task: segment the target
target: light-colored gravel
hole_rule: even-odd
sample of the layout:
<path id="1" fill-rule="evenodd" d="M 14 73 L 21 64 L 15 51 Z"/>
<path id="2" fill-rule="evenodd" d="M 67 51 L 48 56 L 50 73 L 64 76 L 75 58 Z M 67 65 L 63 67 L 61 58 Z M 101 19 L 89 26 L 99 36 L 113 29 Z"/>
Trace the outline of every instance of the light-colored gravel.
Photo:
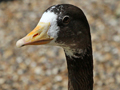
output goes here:
<path id="1" fill-rule="evenodd" d="M 81 8 L 85 13 L 87 17 L 90 24 L 92 37 L 94 62 L 94 90 L 120 90 L 120 0 L 47 0 L 13 0 L 15 1 L 5 2 L 1 2 L 0 5 L 0 90 L 67 90 L 67 70 L 65 58 L 63 50 L 61 48 L 57 48 L 48 46 L 29 46 L 21 48 L 17 48 L 15 44 L 16 44 L 16 41 L 24 36 L 34 28 L 37 24 L 43 12 L 50 6 L 54 4 L 65 3 L 70 3 L 75 5 Z"/>

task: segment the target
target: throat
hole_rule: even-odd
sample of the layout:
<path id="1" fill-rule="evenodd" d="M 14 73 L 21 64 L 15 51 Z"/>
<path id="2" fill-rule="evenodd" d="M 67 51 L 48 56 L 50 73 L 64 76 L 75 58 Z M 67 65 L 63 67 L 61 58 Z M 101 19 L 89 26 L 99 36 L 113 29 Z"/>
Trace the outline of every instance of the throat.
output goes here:
<path id="1" fill-rule="evenodd" d="M 92 52 L 92 48 L 90 47 L 85 51 L 84 49 L 83 53 L 74 53 L 75 55 L 73 57 L 69 56 L 66 54 L 67 65 L 68 71 L 68 90 L 93 90 L 93 63 Z"/>

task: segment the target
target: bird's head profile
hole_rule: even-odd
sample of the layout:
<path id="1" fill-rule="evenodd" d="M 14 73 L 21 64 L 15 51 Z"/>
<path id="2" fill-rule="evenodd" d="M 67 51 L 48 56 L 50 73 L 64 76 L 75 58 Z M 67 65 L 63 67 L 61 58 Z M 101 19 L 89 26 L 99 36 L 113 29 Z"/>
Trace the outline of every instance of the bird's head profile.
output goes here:
<path id="1" fill-rule="evenodd" d="M 73 5 L 67 4 L 58 4 L 60 5 L 55 5 L 48 8 L 43 14 L 40 20 L 34 30 L 32 31 L 24 37 L 17 42 L 17 46 L 19 47 L 27 45 L 41 45 L 45 44 L 52 45 L 60 46 L 64 48 L 66 47 L 75 48 L 86 48 L 91 38 L 90 37 L 90 32 L 88 23 L 86 18 L 82 10 L 77 7 Z"/>

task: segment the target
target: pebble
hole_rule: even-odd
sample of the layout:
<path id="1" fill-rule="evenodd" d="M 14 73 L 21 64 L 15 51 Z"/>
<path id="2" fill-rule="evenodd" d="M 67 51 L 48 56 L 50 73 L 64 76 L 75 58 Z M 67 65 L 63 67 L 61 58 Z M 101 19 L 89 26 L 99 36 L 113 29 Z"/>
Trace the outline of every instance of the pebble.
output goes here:
<path id="1" fill-rule="evenodd" d="M 5 80 L 4 78 L 0 78 L 0 85 L 3 84 L 4 84 Z"/>
<path id="2" fill-rule="evenodd" d="M 16 59 L 17 63 L 21 63 L 23 61 L 21 57 L 17 57 Z"/>
<path id="3" fill-rule="evenodd" d="M 29 65 L 32 67 L 36 67 L 36 62 L 33 62 Z"/>
<path id="4" fill-rule="evenodd" d="M 34 74 L 40 75 L 42 72 L 43 74 L 43 72 L 41 68 L 42 67 L 36 67 L 34 71 L 36 73 Z"/>
<path id="5" fill-rule="evenodd" d="M 55 77 L 55 81 L 59 81 L 57 82 L 62 81 L 62 77 L 58 75 Z"/>
<path id="6" fill-rule="evenodd" d="M 58 72 L 58 68 L 53 68 L 52 72 L 55 76 Z"/>

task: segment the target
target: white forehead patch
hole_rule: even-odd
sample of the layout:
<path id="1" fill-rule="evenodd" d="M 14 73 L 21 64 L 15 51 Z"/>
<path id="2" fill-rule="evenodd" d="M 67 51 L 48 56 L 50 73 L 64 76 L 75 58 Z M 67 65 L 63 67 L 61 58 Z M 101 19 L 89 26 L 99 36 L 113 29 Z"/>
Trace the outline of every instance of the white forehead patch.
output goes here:
<path id="1" fill-rule="evenodd" d="M 50 22 L 51 25 L 47 33 L 48 33 L 48 35 L 54 38 L 57 38 L 59 36 L 57 34 L 59 30 L 59 27 L 57 25 L 57 16 L 58 18 L 57 14 L 53 13 L 55 12 L 48 11 L 46 12 L 44 12 L 39 22 Z M 39 23 L 38 22 L 38 24 L 39 24 Z"/>
<path id="2" fill-rule="evenodd" d="M 54 12 L 48 11 L 46 12 L 44 12 L 40 20 L 40 22 L 51 22 L 56 21 L 57 17 L 57 16 Z"/>

